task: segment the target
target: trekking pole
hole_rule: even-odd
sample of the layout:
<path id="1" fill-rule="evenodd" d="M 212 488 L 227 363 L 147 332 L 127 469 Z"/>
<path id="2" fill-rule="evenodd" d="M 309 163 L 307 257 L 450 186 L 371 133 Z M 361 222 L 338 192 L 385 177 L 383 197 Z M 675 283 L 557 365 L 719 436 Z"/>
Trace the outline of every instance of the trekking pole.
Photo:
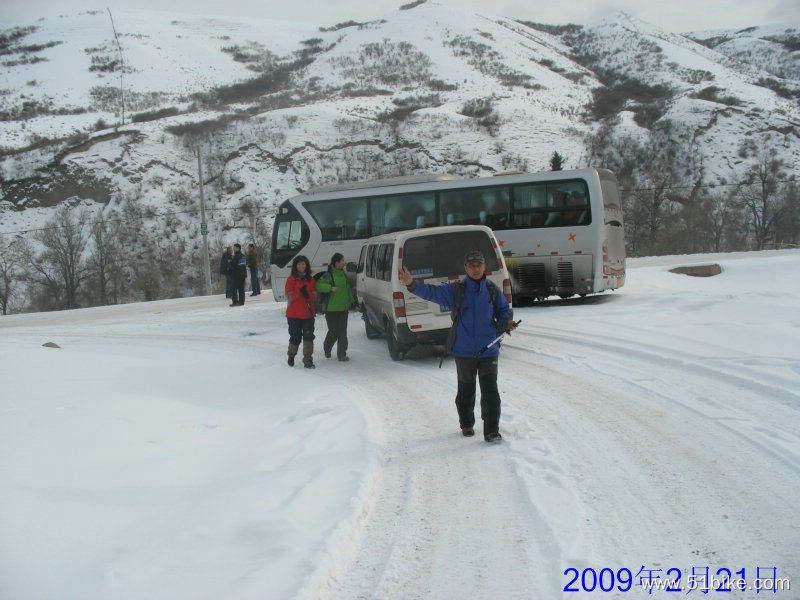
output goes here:
<path id="1" fill-rule="evenodd" d="M 500 335 L 491 342 L 482 348 L 478 353 L 478 357 L 490 348 L 496 344 L 500 342 L 504 335 L 509 334 L 510 336 L 511 330 L 504 330 Z M 521 322 L 521 320 L 514 322 L 515 328 L 518 327 Z"/>

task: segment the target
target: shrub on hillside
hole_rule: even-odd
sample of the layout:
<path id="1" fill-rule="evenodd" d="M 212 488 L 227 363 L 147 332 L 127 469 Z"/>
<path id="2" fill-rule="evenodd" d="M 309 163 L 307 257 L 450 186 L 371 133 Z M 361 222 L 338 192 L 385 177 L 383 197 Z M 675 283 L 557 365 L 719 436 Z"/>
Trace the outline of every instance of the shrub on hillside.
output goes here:
<path id="1" fill-rule="evenodd" d="M 721 97 L 717 94 L 723 90 L 716 86 L 707 86 L 689 97 L 732 106 L 739 106 L 743 103 L 738 98 L 731 96 L 725 96 Z"/>
<path id="2" fill-rule="evenodd" d="M 329 27 L 320 27 L 319 30 L 321 32 L 331 32 L 346 28 L 355 26 L 362 27 L 366 24 L 352 20 L 350 20 L 345 22 L 341 22 L 333 26 Z"/>
<path id="3" fill-rule="evenodd" d="M 231 123 L 248 118 L 246 114 L 228 113 L 213 119 L 186 123 L 169 126 L 164 129 L 175 136 L 183 137 L 202 138 L 207 137 L 212 133 L 227 128 Z"/>
<path id="4" fill-rule="evenodd" d="M 431 90 L 439 92 L 446 91 L 454 91 L 458 89 L 458 85 L 454 84 L 450 84 L 440 79 L 429 79 L 427 83 L 428 86 Z"/>
<path id="5" fill-rule="evenodd" d="M 521 20 L 518 20 L 517 22 L 530 28 L 556 36 L 560 36 L 566 33 L 576 33 L 582 30 L 583 26 L 575 24 L 557 25 L 552 25 L 540 23 Z"/>
<path id="6" fill-rule="evenodd" d="M 372 97 L 382 95 L 391 95 L 394 93 L 390 90 L 369 86 L 362 88 L 357 87 L 354 83 L 348 83 L 342 88 L 341 95 L 344 97 Z"/>
<path id="7" fill-rule="evenodd" d="M 407 85 L 427 82 L 430 76 L 429 69 L 432 61 L 409 42 L 392 42 L 387 38 L 380 42 L 374 42 L 360 46 L 357 54 L 334 57 L 329 60 L 334 69 L 338 69 L 342 77 L 352 81 L 362 88 L 377 84 L 390 85 Z"/>
<path id="8" fill-rule="evenodd" d="M 651 124 L 665 114 L 667 102 L 672 98 L 672 89 L 666 85 L 659 85 L 651 86 L 637 80 L 626 78 L 611 86 L 596 88 L 593 92 L 593 100 L 592 111 L 595 118 L 599 120 L 616 115 L 623 109 L 631 110 L 635 113 L 637 123 L 642 124 L 646 123 Z"/>
<path id="9" fill-rule="evenodd" d="M 131 117 L 131 121 L 135 123 L 151 121 L 180 114 L 180 110 L 176 107 L 168 107 L 161 109 L 147 112 L 143 112 L 135 114 Z"/>

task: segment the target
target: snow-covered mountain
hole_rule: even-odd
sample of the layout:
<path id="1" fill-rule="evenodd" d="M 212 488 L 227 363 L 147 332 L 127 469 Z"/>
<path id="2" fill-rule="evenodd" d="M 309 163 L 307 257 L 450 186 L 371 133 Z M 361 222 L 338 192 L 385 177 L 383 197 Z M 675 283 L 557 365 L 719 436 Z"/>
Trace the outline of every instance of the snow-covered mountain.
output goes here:
<path id="1" fill-rule="evenodd" d="M 64 200 L 106 210 L 131 199 L 147 215 L 175 211 L 164 235 L 184 239 L 196 236 L 195 216 L 183 210 L 194 206 L 197 189 L 196 147 L 201 147 L 212 213 L 212 238 L 241 225 L 236 208 L 247 202 L 268 218 L 277 202 L 315 185 L 431 171 L 483 176 L 509 169 L 546 170 L 553 151 L 561 153 L 568 169 L 596 161 L 589 138 L 603 126 L 616 139 L 648 139 L 656 129 L 675 138 L 687 177 L 713 184 L 741 179 L 758 147 L 774 147 L 787 166 L 795 169 L 800 159 L 800 81 L 797 44 L 799 29 L 771 28 L 676 35 L 621 14 L 593 28 L 525 23 L 486 14 L 459 12 L 433 2 L 414 2 L 371 22 L 349 22 L 323 28 L 259 19 L 206 17 L 133 10 L 114 11 L 112 23 L 106 11 L 47 17 L 2 31 L 0 154 L 0 232 L 36 227 Z M 150 219 L 152 229 L 163 229 L 163 216 Z"/>

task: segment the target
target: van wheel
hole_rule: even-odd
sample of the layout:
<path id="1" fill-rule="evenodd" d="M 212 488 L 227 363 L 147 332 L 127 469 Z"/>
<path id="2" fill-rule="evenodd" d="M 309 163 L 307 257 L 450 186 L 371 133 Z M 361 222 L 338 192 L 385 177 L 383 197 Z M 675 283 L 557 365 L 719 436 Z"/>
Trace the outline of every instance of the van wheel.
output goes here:
<path id="1" fill-rule="evenodd" d="M 390 356 L 393 361 L 398 361 L 403 360 L 405 354 L 402 349 L 391 326 L 387 325 L 387 344 Z"/>
<path id="2" fill-rule="evenodd" d="M 366 337 L 369 339 L 376 339 L 381 337 L 381 332 L 370 324 L 368 317 L 364 313 L 363 317 L 365 328 Z"/>

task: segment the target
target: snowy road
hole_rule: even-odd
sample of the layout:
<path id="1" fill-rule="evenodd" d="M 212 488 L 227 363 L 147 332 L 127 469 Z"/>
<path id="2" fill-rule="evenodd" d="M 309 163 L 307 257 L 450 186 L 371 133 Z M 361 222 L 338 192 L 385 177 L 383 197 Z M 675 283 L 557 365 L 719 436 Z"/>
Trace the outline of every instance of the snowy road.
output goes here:
<path id="1" fill-rule="evenodd" d="M 647 594 L 636 577 L 639 570 L 690 574 L 745 570 L 747 583 L 772 568 L 793 587 L 774 596 L 795 599 L 800 581 L 800 397 L 800 252 L 718 258 L 725 271 L 716 278 L 700 279 L 666 273 L 663 259 L 634 261 L 625 289 L 612 295 L 518 308 L 524 326 L 505 343 L 500 363 L 503 444 L 487 446 L 480 437 L 462 438 L 454 406 L 455 367 L 422 351 L 399 364 L 389 361 L 384 340 L 367 340 L 357 319 L 350 320 L 351 363 L 319 359 L 315 372 L 286 368 L 283 308 L 262 297 L 240 309 L 228 309 L 219 298 L 201 298 L 0 319 L 3 388 L 0 457 L 0 597 L 51 598 L 66 588 L 86 598 L 461 598 L 670 598 L 664 590 Z M 635 580 L 627 592 L 617 579 L 613 592 L 564 593 L 566 569 L 630 569 Z M 723 594 L 728 598 L 760 598 L 750 590 Z M 63 350 L 40 348 L 52 338 Z"/>

